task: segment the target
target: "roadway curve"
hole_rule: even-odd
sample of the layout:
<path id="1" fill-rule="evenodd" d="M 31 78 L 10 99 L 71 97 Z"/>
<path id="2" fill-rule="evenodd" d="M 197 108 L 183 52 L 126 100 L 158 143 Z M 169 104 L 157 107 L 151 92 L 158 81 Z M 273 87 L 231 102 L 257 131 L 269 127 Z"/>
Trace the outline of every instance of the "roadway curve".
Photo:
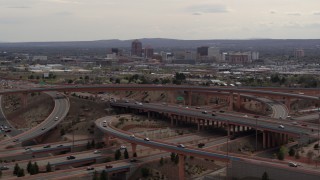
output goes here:
<path id="1" fill-rule="evenodd" d="M 9 127 L 11 127 L 10 130 L 12 131 L 5 134 L 12 136 L 10 137 L 15 136 L 23 132 L 23 131 L 17 129 L 12 126 L 5 116 L 3 112 L 2 103 L 1 104 L 2 98 L 2 96 L 0 96 L 0 119 L 1 125 Z"/>
<path id="2" fill-rule="evenodd" d="M 47 93 L 53 97 L 54 97 L 55 105 L 53 110 L 49 116 L 41 123 L 37 126 L 11 138 L 1 141 L 0 142 L 2 148 L 9 146 L 15 145 L 21 143 L 25 141 L 31 140 L 39 136 L 44 134 L 52 129 L 57 125 L 64 119 L 68 112 L 70 107 L 70 103 L 68 98 L 67 97 L 61 98 L 56 99 L 57 95 L 53 92 L 49 92 Z M 55 120 L 55 117 L 58 117 L 58 120 Z M 12 142 L 16 140 L 18 141 L 14 142 Z M 58 95 L 59 97 L 62 95 Z M 41 129 L 46 128 L 43 130 Z"/>

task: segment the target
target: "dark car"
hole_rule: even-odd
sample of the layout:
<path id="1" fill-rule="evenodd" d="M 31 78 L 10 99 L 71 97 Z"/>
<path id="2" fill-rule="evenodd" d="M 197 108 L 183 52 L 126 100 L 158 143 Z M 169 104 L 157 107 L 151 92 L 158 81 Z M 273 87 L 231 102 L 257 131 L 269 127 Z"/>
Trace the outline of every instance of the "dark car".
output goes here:
<path id="1" fill-rule="evenodd" d="M 67 157 L 67 160 L 71 160 L 76 158 L 77 157 L 71 155 Z"/>
<path id="2" fill-rule="evenodd" d="M 47 145 L 42 148 L 50 148 L 51 146 L 52 145 Z"/>
<path id="3" fill-rule="evenodd" d="M 106 165 L 105 168 L 108 169 L 114 167 L 111 165 Z"/>
<path id="4" fill-rule="evenodd" d="M 212 113 L 212 116 L 216 116 L 216 114 Z"/>
<path id="5" fill-rule="evenodd" d="M 0 170 L 8 170 L 10 168 L 6 166 L 2 166 L 1 165 Z"/>
<path id="6" fill-rule="evenodd" d="M 223 113 L 226 111 L 221 110 L 218 112 Z"/>

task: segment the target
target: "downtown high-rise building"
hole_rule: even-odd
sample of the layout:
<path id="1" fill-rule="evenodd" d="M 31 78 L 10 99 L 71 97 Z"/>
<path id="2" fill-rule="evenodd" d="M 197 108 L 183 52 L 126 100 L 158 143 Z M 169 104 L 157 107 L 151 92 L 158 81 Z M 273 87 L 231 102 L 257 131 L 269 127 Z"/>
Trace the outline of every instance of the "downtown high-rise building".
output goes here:
<path id="1" fill-rule="evenodd" d="M 139 40 L 135 40 L 132 42 L 131 49 L 131 56 L 135 56 L 142 57 L 142 44 Z"/>

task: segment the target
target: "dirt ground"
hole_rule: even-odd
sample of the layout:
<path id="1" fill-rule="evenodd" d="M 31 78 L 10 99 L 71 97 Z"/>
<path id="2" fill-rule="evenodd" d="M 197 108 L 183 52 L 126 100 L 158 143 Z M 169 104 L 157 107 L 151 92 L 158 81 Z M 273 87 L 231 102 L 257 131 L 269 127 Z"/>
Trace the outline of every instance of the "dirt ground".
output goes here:
<path id="1" fill-rule="evenodd" d="M 22 106 L 22 102 L 20 97 L 16 95 L 5 95 L 2 101 L 2 105 L 4 113 L 7 118 L 14 127 L 18 129 L 25 128 L 31 128 L 35 126 L 40 123 L 47 118 L 52 111 L 54 107 L 54 102 L 52 98 L 48 95 L 44 93 L 39 94 L 38 93 L 34 94 L 29 94 L 27 98 L 27 106 L 25 107 Z"/>
<path id="2" fill-rule="evenodd" d="M 92 138 L 94 134 L 94 121 L 97 119 L 108 115 L 107 111 L 105 110 L 107 107 L 105 103 L 71 96 L 69 96 L 70 104 L 70 109 L 68 114 L 64 120 L 58 125 L 56 129 L 51 132 L 43 141 L 42 143 L 47 143 L 59 141 L 64 140 L 70 140 L 73 138 L 73 134 L 72 130 L 74 130 L 74 136 L 75 140 Z M 61 132 L 64 131 L 64 133 Z"/>

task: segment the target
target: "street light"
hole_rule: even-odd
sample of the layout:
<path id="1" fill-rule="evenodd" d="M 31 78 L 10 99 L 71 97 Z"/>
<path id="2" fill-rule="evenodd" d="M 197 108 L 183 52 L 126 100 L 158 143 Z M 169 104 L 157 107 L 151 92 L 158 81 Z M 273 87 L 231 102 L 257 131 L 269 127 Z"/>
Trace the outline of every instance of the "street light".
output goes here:
<path id="1" fill-rule="evenodd" d="M 258 136 L 257 131 L 258 126 L 257 125 L 257 121 L 259 117 L 259 115 L 258 117 L 257 115 L 253 117 L 256 119 L 256 124 L 255 125 L 256 129 L 255 127 L 256 135 L 255 148 L 256 151 L 258 151 L 258 146 L 257 148 L 258 144 L 257 146 L 258 142 L 257 141 L 258 137 L 256 136 Z"/>

